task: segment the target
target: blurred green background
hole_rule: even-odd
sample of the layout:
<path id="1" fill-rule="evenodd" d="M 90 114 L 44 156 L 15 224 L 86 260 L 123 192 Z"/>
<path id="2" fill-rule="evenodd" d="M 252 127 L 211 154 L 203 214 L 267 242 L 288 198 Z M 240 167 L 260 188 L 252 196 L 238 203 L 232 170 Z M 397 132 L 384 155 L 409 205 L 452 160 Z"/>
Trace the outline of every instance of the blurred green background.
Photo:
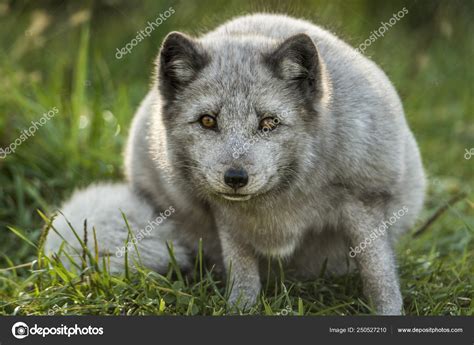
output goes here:
<path id="1" fill-rule="evenodd" d="M 22 231 L 30 240 L 37 241 L 43 223 L 36 210 L 50 212 L 76 188 L 101 180 L 117 180 L 122 178 L 122 152 L 133 113 L 149 87 L 153 63 L 162 39 L 170 31 L 177 30 L 197 35 L 215 27 L 233 16 L 260 11 L 283 13 L 308 19 L 330 30 L 355 47 L 369 37 L 370 33 L 404 7 L 409 12 L 364 52 L 384 69 L 394 83 L 404 103 L 407 118 L 419 143 L 429 179 L 428 199 L 421 221 L 425 220 L 451 197 L 465 191 L 468 197 L 450 209 L 417 241 L 406 240 L 399 251 L 404 255 L 424 256 L 434 251 L 456 270 L 456 257 L 468 251 L 472 270 L 474 196 L 471 190 L 474 180 L 474 156 L 469 160 L 464 158 L 466 151 L 474 147 L 473 85 L 474 81 L 474 1 L 379 1 L 375 0 L 333 1 L 147 1 L 135 2 L 116 0 L 88 1 L 52 1 L 0 1 L 0 148 L 5 148 L 45 112 L 54 107 L 58 107 L 59 113 L 6 158 L 0 160 L 0 267 L 32 261 L 35 252 L 6 228 L 11 226 Z M 146 25 L 171 7 L 176 12 L 120 60 L 115 57 L 116 50 L 132 40 Z"/>

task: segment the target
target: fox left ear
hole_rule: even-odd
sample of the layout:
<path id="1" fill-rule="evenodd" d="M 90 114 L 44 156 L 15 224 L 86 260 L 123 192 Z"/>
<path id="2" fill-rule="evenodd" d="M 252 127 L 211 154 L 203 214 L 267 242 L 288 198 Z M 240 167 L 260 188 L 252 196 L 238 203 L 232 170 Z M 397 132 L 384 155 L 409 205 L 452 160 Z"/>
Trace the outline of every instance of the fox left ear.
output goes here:
<path id="1" fill-rule="evenodd" d="M 271 53 L 265 56 L 266 62 L 275 75 L 279 78 L 287 81 L 301 88 L 302 91 L 314 97 L 320 96 L 322 92 L 321 81 L 321 68 L 319 56 L 315 43 L 307 34 L 302 33 L 290 37 L 282 43 Z"/>

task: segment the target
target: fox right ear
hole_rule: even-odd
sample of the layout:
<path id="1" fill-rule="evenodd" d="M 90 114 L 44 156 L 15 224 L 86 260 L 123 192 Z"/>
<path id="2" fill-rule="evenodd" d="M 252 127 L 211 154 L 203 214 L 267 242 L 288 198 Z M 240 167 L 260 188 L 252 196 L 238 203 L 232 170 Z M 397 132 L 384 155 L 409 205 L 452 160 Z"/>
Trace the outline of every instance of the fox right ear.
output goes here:
<path id="1" fill-rule="evenodd" d="M 298 86 L 301 90 L 312 98 L 315 96 L 321 97 L 322 89 L 322 80 L 321 64 L 318 52 L 316 46 L 311 37 L 304 33 L 300 33 L 290 37 L 278 45 L 276 49 L 265 57 L 265 61 L 277 77 L 290 83 Z"/>
<path id="2" fill-rule="evenodd" d="M 200 70 L 208 63 L 208 57 L 201 45 L 190 37 L 178 32 L 172 32 L 166 36 L 162 45 L 159 55 L 158 65 L 159 73 L 160 90 L 168 95 L 174 94 L 178 90 L 192 81 Z"/>

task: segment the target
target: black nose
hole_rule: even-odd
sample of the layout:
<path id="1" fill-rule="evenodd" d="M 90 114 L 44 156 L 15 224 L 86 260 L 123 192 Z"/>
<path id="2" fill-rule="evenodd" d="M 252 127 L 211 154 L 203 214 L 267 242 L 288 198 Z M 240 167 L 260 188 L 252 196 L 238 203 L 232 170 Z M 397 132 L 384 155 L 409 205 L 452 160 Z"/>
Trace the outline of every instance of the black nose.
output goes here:
<path id="1" fill-rule="evenodd" d="M 224 182 L 229 186 L 235 190 L 244 186 L 248 183 L 248 176 L 247 172 L 243 169 L 238 169 L 230 168 L 225 172 L 224 177 Z"/>

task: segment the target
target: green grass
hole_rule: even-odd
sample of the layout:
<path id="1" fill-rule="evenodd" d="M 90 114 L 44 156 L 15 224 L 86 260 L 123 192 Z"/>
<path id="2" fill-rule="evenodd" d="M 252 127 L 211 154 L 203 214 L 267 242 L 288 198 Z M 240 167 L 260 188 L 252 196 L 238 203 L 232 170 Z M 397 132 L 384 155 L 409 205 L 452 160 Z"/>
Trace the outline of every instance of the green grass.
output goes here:
<path id="1" fill-rule="evenodd" d="M 197 3 L 150 2 L 142 8 L 119 2 L 110 8 L 103 4 L 48 5 L 47 11 L 34 3 L 18 3 L 6 13 L 0 9 L 0 64 L 0 147 L 6 147 L 45 112 L 56 106 L 60 112 L 18 148 L 15 153 L 0 161 L 0 308 L 1 315 L 85 314 L 141 315 L 150 314 L 221 315 L 226 312 L 226 283 L 197 257 L 195 270 L 183 277 L 176 266 L 171 266 L 168 274 L 162 276 L 144 269 L 121 276 L 111 276 L 102 262 L 95 262 L 94 252 L 87 259 L 91 267 L 80 267 L 68 272 L 59 260 L 42 256 L 40 238 L 45 222 L 37 210 L 49 215 L 75 188 L 100 180 L 120 180 L 122 176 L 122 152 L 133 113 L 148 88 L 152 63 L 163 36 L 172 29 L 198 33 L 197 28 L 211 28 L 234 15 L 254 10 L 271 9 L 306 17 L 324 25 L 355 46 L 405 5 L 410 13 L 365 51 L 388 73 L 403 99 L 408 120 L 419 142 L 429 180 L 426 207 L 420 218 L 420 225 L 454 196 L 464 191 L 467 196 L 449 208 L 419 236 L 406 235 L 397 249 L 405 311 L 412 315 L 474 315 L 474 194 L 471 188 L 474 181 L 474 159 L 463 159 L 466 148 L 474 147 L 473 94 L 473 7 L 467 2 L 412 2 L 397 1 L 382 5 L 372 1 L 301 1 L 291 6 L 272 1 L 254 5 L 249 2 L 231 1 L 224 10 L 215 0 Z M 271 315 L 281 314 L 312 315 L 370 314 L 371 310 L 361 293 L 361 281 L 357 275 L 335 278 L 321 278 L 308 282 L 294 282 L 281 279 L 266 285 L 258 305 L 247 313 Z M 120 61 L 114 58 L 115 50 L 131 40 L 139 29 L 170 6 L 176 8 L 176 14 Z M 44 30 L 35 31 L 43 17 L 41 13 L 51 16 Z M 93 15 L 80 22 L 80 10 L 90 10 Z"/>

